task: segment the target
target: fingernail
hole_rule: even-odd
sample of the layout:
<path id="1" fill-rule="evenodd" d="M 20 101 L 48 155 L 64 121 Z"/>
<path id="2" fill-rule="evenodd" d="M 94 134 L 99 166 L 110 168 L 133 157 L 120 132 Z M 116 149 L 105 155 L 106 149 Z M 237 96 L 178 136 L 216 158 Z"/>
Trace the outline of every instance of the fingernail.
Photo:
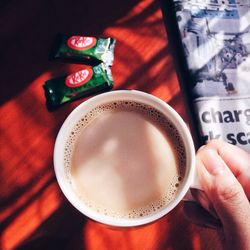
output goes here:
<path id="1" fill-rule="evenodd" d="M 208 149 L 204 152 L 204 154 L 202 160 L 208 172 L 213 175 L 223 174 L 225 169 L 224 163 L 220 157 L 214 150 Z"/>

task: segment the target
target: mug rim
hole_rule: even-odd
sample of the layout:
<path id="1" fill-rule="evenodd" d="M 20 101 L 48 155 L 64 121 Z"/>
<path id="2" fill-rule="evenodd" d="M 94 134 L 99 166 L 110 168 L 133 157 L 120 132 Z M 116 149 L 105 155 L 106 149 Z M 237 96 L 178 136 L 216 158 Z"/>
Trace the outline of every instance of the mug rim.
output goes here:
<path id="1" fill-rule="evenodd" d="M 147 224 L 157 220 L 167 214 L 177 206 L 181 200 L 182 200 L 192 184 L 195 170 L 195 151 L 192 137 L 187 126 L 179 114 L 168 104 L 159 98 L 151 94 L 136 90 L 115 90 L 94 96 L 78 105 L 67 117 L 60 129 L 56 138 L 53 159 L 56 178 L 61 190 L 70 203 L 84 215 L 94 220 L 107 225 L 122 227 L 129 227 Z M 187 162 L 186 165 L 186 173 L 183 181 L 182 188 L 178 191 L 178 195 L 169 203 L 160 210 L 152 214 L 137 218 L 115 218 L 101 214 L 91 209 L 83 202 L 82 203 L 70 187 L 69 183 L 67 183 L 63 160 L 64 145 L 68 135 L 67 131 L 70 131 L 79 119 L 78 113 L 83 110 L 83 114 L 89 112 L 88 107 L 92 109 L 100 104 L 102 104 L 113 101 L 112 98 L 115 100 L 129 100 L 129 98 L 136 98 L 132 101 L 138 101 L 140 98 L 142 103 L 150 105 L 165 114 L 170 121 L 174 124 L 183 141 L 185 149 Z"/>

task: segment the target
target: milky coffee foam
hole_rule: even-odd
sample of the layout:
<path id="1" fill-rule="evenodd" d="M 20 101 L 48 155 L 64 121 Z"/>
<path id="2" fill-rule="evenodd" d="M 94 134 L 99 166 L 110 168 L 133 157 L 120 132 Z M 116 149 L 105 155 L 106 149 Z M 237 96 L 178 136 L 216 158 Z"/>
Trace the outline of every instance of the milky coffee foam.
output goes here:
<path id="1" fill-rule="evenodd" d="M 89 112 L 77 122 L 67 139 L 64 154 L 64 166 L 68 180 L 78 197 L 88 206 L 101 214 L 111 216 L 117 218 L 134 218 L 146 216 L 156 212 L 174 199 L 178 192 L 178 187 L 180 186 L 185 173 L 186 159 L 184 145 L 176 129 L 170 121 L 165 118 L 163 114 L 150 106 L 132 101 L 118 101 L 98 106 Z"/>

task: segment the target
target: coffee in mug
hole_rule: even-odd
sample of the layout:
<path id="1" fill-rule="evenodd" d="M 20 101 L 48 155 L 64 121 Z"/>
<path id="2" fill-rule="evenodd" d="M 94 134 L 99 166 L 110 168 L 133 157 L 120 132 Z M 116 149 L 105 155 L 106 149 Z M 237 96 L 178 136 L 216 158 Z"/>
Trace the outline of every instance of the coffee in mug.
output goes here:
<path id="1" fill-rule="evenodd" d="M 189 136 L 188 144 L 179 123 L 179 118 L 175 121 L 174 117 L 165 111 L 157 102 L 165 107 L 165 103 L 157 98 L 145 93 L 137 91 L 114 91 L 103 94 L 89 100 L 78 107 L 77 115 L 67 119 L 59 134 L 63 139 L 63 143 L 58 144 L 58 138 L 55 150 L 55 167 L 59 183 L 67 197 L 78 209 L 91 218 L 107 224 L 123 226 L 144 224 L 164 215 L 163 211 L 173 206 L 179 198 L 185 187 L 190 169 L 191 152 L 193 154 L 192 141 Z M 60 172 L 63 172 L 63 183 L 58 175 L 57 160 L 58 154 L 56 150 L 60 146 L 61 161 Z M 176 113 L 168 106 L 172 113 Z"/>

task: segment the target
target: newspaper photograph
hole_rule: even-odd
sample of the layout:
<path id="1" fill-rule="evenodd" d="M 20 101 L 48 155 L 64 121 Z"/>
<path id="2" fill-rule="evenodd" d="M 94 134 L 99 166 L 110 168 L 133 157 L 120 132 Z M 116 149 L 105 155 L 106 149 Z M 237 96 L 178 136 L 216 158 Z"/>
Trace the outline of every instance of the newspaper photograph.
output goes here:
<path id="1" fill-rule="evenodd" d="M 175 11 L 178 23 L 185 55 L 192 82 L 184 84 L 190 84 L 193 102 L 199 122 L 201 135 L 204 142 L 211 139 L 219 138 L 238 146 L 250 152 L 250 0 L 184 0 L 180 1 L 174 0 Z"/>

